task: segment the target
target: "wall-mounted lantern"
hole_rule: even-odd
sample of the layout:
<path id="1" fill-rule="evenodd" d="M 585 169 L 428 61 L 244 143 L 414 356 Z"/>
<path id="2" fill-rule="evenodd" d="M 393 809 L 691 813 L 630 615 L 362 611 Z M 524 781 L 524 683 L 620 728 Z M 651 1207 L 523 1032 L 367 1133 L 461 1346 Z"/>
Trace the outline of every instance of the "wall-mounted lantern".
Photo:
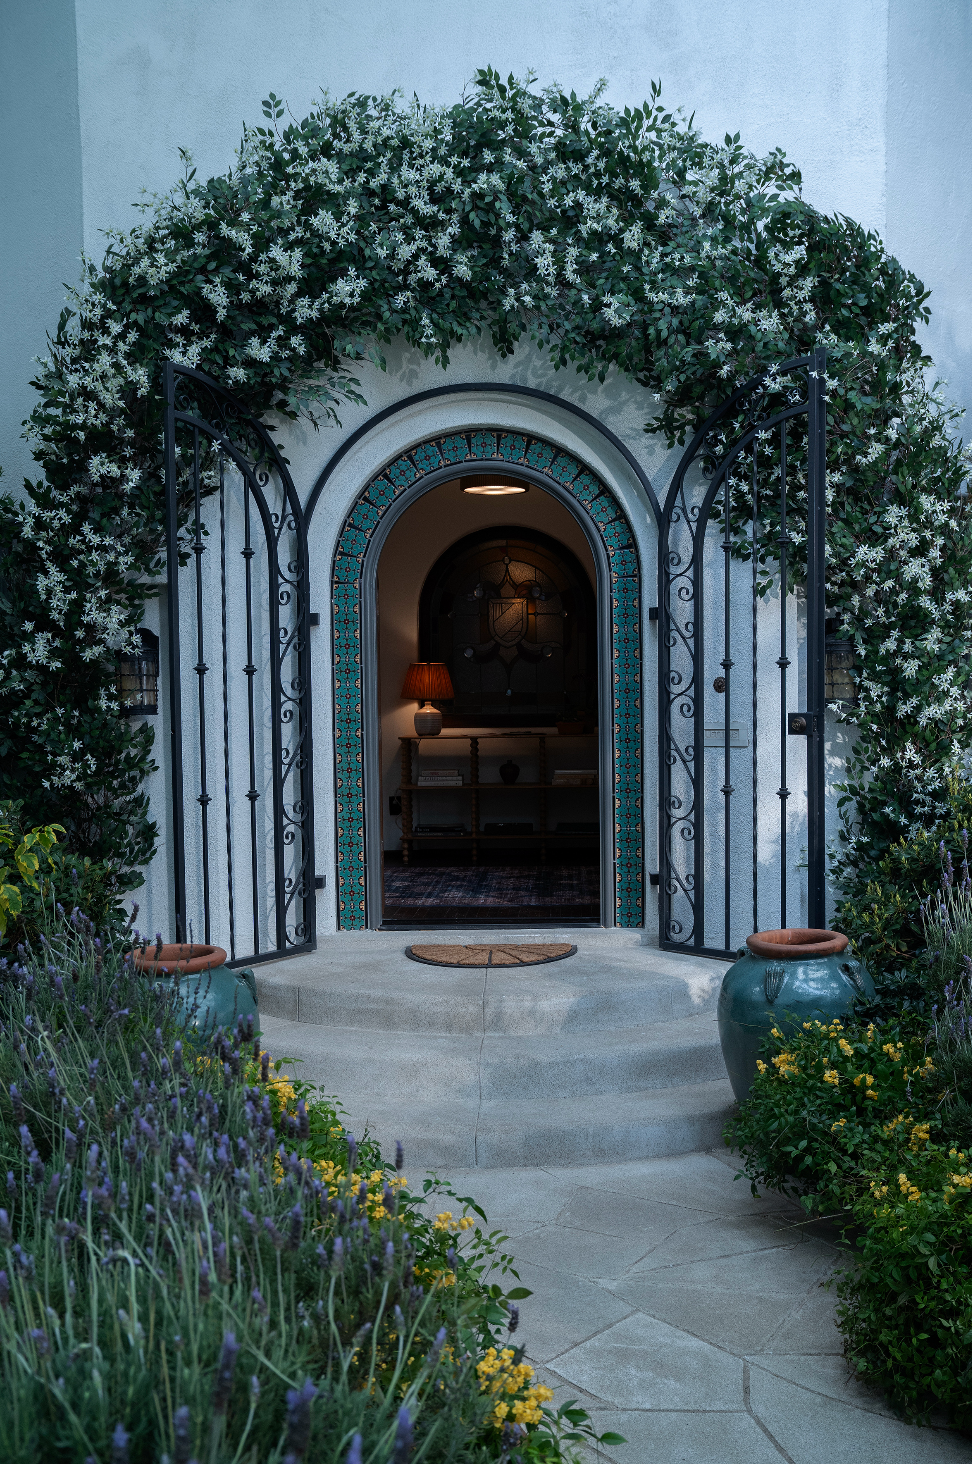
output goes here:
<path id="1" fill-rule="evenodd" d="M 118 657 L 117 687 L 122 716 L 152 715 L 158 712 L 159 642 L 158 635 L 143 627 L 138 630 L 139 650 L 135 653 L 127 650 Z"/>
<path id="2" fill-rule="evenodd" d="M 857 686 L 853 673 L 856 667 L 856 656 L 853 642 L 839 638 L 835 633 L 837 626 L 836 618 L 828 618 L 825 623 L 825 671 L 824 694 L 826 703 L 857 704 Z"/>

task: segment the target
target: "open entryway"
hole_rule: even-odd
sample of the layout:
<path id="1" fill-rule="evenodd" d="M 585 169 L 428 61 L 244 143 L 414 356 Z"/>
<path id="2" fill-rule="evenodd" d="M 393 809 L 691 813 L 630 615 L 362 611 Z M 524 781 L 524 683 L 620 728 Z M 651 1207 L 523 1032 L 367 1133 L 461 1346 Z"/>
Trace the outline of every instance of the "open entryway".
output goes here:
<path id="1" fill-rule="evenodd" d="M 345 519 L 333 562 L 335 798 L 339 927 L 567 923 L 638 926 L 644 922 L 642 602 L 639 557 L 630 525 L 615 493 L 576 457 L 539 437 L 474 427 L 418 443 L 389 463 L 364 487 Z"/>
<path id="2" fill-rule="evenodd" d="M 591 547 L 577 518 L 551 494 L 512 475 L 492 474 L 453 478 L 415 499 L 390 530 L 379 559 L 377 606 L 382 794 L 382 925 L 387 926 L 601 923 L 601 887 L 597 574 Z"/>

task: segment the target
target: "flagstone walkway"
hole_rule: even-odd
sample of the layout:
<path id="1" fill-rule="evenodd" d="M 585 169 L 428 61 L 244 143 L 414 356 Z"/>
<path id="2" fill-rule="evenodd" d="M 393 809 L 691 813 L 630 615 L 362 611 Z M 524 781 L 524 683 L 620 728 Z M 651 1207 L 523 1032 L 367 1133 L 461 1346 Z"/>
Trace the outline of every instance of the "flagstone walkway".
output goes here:
<path id="1" fill-rule="evenodd" d="M 535 1293 L 522 1304 L 518 1339 L 559 1402 L 575 1397 L 592 1413 L 599 1430 L 622 1433 L 629 1442 L 600 1452 L 617 1464 L 892 1464 L 969 1464 L 971 1441 L 943 1428 L 917 1428 L 901 1422 L 879 1396 L 850 1378 L 834 1321 L 834 1293 L 821 1287 L 839 1257 L 833 1238 L 805 1225 L 799 1207 L 772 1195 L 755 1200 L 727 1151 L 580 1167 L 449 1171 L 456 1192 L 477 1199 L 494 1227 L 507 1231 L 523 1284 Z"/>

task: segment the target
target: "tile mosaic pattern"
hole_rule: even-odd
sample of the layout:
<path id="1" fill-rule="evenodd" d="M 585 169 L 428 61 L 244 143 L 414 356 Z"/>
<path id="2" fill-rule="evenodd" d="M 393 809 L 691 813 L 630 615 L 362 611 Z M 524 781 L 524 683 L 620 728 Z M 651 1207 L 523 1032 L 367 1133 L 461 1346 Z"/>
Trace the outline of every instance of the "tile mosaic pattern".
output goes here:
<path id="1" fill-rule="evenodd" d="M 425 441 L 386 466 L 363 491 L 345 521 L 336 552 L 333 576 L 334 690 L 339 924 L 341 929 L 360 929 L 366 926 L 361 649 L 361 591 L 365 556 L 375 529 L 390 505 L 420 479 L 446 465 L 463 464 L 470 470 L 490 461 L 527 465 L 570 491 L 598 526 L 610 565 L 612 700 L 615 867 L 615 921 L 619 926 L 638 927 L 644 924 L 643 791 L 643 732 L 640 567 L 632 532 L 619 502 L 604 483 L 574 457 L 540 438 L 485 430 L 471 430 Z"/>

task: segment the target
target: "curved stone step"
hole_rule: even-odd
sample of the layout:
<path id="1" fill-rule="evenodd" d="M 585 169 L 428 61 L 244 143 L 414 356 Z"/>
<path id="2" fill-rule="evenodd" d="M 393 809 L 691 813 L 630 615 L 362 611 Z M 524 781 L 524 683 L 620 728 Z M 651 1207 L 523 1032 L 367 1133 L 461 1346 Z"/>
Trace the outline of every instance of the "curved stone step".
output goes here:
<path id="1" fill-rule="evenodd" d="M 525 1037 L 405 1032 L 330 1027 L 261 1017 L 265 1042 L 275 1057 L 297 1059 L 299 1076 L 341 1096 L 367 1090 L 378 1104 L 400 1096 L 408 1102 L 442 1100 L 469 1102 L 613 1094 L 687 1085 L 726 1077 L 715 1018 L 712 1013 L 641 1028 Z"/>
<path id="2" fill-rule="evenodd" d="M 401 1140 L 405 1150 L 405 1171 L 414 1182 L 427 1170 L 466 1167 L 566 1166 L 660 1157 L 709 1149 L 718 1144 L 734 1101 L 729 1082 L 725 1079 L 706 1083 L 616 1095 L 605 1101 L 586 1097 L 465 1103 L 419 1102 L 405 1096 L 397 1105 L 360 1095 L 345 1094 L 343 1104 L 347 1127 L 359 1137 L 366 1129 L 380 1141 L 385 1154 L 393 1153 L 396 1140 Z"/>
<path id="3" fill-rule="evenodd" d="M 571 959 L 546 966 L 517 969 L 490 968 L 471 971 L 423 966 L 404 957 L 404 939 L 347 951 L 343 942 L 335 952 L 333 939 L 312 955 L 256 967 L 260 1011 L 271 1017 L 330 1027 L 481 1035 L 483 1031 L 514 1036 L 620 1029 L 673 1021 L 714 1010 L 725 966 L 709 959 L 667 955 L 630 941 L 629 931 L 627 944 L 583 946 Z"/>

